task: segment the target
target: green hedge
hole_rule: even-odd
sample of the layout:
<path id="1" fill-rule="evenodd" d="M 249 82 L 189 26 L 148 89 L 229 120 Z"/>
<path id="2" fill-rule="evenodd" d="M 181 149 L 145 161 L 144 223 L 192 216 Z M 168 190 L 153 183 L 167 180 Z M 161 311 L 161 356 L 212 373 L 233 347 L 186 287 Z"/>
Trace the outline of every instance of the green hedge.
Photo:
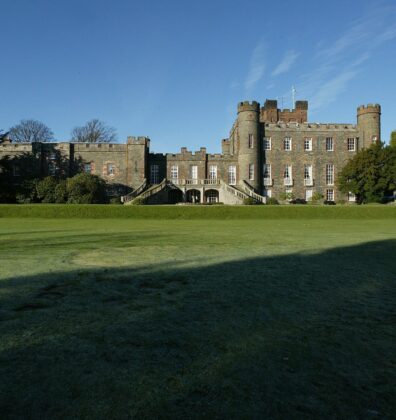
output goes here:
<path id="1" fill-rule="evenodd" d="M 335 206 L 293 206 L 289 205 L 281 206 L 169 206 L 165 205 L 159 206 L 127 206 L 111 205 L 35 204 L 19 205 L 5 204 L 0 206 L 0 218 L 12 217 L 16 218 L 27 217 L 40 218 L 98 218 L 165 219 L 259 219 L 263 218 L 272 219 L 321 219 L 396 219 L 396 206 L 390 205 Z"/>

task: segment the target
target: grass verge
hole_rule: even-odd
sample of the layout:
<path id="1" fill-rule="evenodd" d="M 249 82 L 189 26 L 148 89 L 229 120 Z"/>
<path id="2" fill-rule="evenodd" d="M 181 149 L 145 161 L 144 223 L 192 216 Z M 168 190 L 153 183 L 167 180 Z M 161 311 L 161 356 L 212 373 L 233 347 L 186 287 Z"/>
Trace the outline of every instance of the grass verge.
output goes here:
<path id="1" fill-rule="evenodd" d="M 387 219 L 396 218 L 396 206 L 375 205 L 353 206 L 312 206 L 306 205 L 262 206 L 144 206 L 96 205 L 76 205 L 37 204 L 33 205 L 0 205 L 0 218 L 98 218 L 153 219 L 174 219 L 193 220 L 203 219 L 207 220 L 238 219 L 316 219 L 320 218 L 331 219 Z"/>

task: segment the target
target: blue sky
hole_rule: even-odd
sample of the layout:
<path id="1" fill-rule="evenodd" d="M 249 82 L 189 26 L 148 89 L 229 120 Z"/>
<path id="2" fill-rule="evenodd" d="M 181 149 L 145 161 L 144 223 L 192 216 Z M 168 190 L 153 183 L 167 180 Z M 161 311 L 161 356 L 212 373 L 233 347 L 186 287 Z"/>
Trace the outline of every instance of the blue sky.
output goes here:
<path id="1" fill-rule="evenodd" d="M 54 132 L 57 140 L 68 140 L 73 127 L 93 118 L 99 118 L 117 129 L 119 142 L 125 142 L 127 135 L 148 135 L 152 140 L 151 150 L 159 152 L 178 151 L 182 145 L 194 150 L 206 145 L 211 152 L 220 151 L 220 139 L 227 137 L 235 116 L 238 101 L 255 99 L 262 103 L 268 98 L 277 98 L 287 108 L 291 106 L 291 86 L 295 85 L 297 92 L 296 98 L 310 100 L 310 120 L 324 122 L 355 122 L 357 105 L 373 102 L 382 104 L 382 139 L 388 141 L 391 129 L 396 129 L 396 4 L 395 0 L 305 1 L 202 0 L 198 3 L 186 0 L 151 1 L 100 0 L 0 0 L 2 23 L 0 42 L 2 65 L 0 69 L 0 128 L 7 129 L 23 118 L 33 118 L 45 122 Z"/>

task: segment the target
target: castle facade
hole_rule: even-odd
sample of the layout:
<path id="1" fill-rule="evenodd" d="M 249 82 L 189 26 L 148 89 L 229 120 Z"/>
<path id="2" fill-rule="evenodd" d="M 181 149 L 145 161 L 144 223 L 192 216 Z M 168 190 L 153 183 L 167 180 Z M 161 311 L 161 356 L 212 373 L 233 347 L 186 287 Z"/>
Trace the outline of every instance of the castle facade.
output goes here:
<path id="1" fill-rule="evenodd" d="M 150 152 L 150 140 L 146 137 L 128 137 L 126 144 L 88 143 L 72 143 L 68 142 L 50 143 L 15 144 L 4 140 L 0 145 L 0 157 L 8 156 L 15 161 L 13 175 L 16 181 L 27 171 L 34 171 L 38 176 L 62 174 L 69 176 L 81 171 L 102 176 L 114 189 L 115 193 L 122 194 L 124 203 L 129 203 L 138 197 L 144 198 L 148 204 L 188 202 L 222 202 L 226 204 L 240 204 L 247 196 L 264 203 L 267 197 L 279 198 L 285 196 L 310 200 L 315 192 L 322 194 L 325 199 L 332 201 L 345 200 L 353 203 L 355 197 L 350 193 L 347 197 L 336 189 L 335 182 L 337 174 L 356 152 L 380 140 L 380 124 L 381 108 L 377 103 L 357 107 L 357 123 L 308 123 L 308 101 L 296 101 L 294 110 L 279 109 L 275 100 L 266 100 L 262 108 L 258 102 L 242 102 L 238 104 L 237 117 L 230 131 L 229 138 L 222 140 L 222 154 L 209 154 L 204 147 L 193 153 L 183 146 L 178 154 L 158 154 Z"/>

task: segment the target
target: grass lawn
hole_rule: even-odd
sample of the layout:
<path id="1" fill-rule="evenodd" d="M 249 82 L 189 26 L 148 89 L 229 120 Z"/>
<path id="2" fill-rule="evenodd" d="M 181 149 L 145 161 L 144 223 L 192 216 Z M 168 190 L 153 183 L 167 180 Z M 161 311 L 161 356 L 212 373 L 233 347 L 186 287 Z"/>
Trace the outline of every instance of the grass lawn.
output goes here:
<path id="1" fill-rule="evenodd" d="M 275 418 L 393 418 L 396 413 L 396 212 L 392 217 L 362 218 L 315 217 L 208 220 L 97 218 L 0 218 L 0 418 L 5 419 L 150 419 L 235 418 L 252 419 Z"/>

